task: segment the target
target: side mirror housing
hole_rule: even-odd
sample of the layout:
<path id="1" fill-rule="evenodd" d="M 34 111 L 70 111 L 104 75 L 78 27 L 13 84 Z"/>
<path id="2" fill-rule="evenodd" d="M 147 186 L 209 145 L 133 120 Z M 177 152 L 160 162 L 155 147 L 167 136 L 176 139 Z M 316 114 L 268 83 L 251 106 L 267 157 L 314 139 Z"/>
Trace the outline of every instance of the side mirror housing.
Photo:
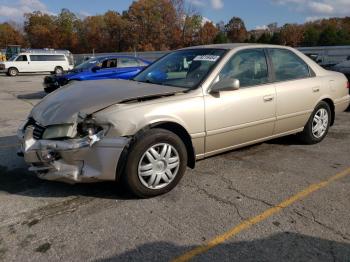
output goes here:
<path id="1" fill-rule="evenodd" d="M 240 81 L 237 79 L 230 78 L 226 78 L 224 79 L 219 81 L 212 86 L 210 90 L 210 93 L 217 93 L 221 91 L 229 91 L 238 90 L 240 87 Z"/>

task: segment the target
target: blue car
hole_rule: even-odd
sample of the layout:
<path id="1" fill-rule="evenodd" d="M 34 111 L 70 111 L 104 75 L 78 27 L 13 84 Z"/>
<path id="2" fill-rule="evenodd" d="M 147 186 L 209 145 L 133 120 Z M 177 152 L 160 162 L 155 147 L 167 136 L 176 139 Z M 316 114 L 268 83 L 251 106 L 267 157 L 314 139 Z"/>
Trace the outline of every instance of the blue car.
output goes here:
<path id="1" fill-rule="evenodd" d="M 132 78 L 144 68 L 150 64 L 150 62 L 143 59 L 130 56 L 102 56 L 100 57 L 90 58 L 89 60 L 85 61 L 77 66 L 72 70 L 62 75 L 52 75 L 44 77 L 44 88 L 45 92 L 49 93 L 67 84 L 72 81 L 96 80 L 101 79 L 128 79 Z"/>

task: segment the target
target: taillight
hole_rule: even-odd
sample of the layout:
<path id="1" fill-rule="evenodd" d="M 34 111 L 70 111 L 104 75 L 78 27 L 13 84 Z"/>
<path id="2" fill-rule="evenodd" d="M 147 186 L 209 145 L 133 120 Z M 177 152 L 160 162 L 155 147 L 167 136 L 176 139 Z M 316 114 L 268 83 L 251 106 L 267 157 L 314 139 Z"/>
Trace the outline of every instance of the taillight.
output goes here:
<path id="1" fill-rule="evenodd" d="M 350 89 L 350 82 L 348 81 L 346 85 L 347 88 Z"/>

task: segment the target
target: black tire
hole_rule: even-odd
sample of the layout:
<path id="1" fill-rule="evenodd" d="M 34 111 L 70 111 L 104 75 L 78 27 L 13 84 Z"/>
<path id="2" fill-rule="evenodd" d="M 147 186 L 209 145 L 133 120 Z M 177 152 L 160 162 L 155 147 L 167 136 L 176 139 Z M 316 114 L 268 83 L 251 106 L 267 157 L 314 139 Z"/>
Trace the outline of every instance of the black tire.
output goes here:
<path id="1" fill-rule="evenodd" d="M 9 68 L 7 72 L 8 76 L 14 77 L 18 75 L 18 69 L 14 67 L 10 67 L 12 68 Z"/>
<path id="2" fill-rule="evenodd" d="M 49 87 L 44 87 L 44 91 L 48 94 L 58 89 L 60 87 L 55 87 L 51 86 Z"/>
<path id="3" fill-rule="evenodd" d="M 157 196 L 168 192 L 176 186 L 184 174 L 187 166 L 187 152 L 186 147 L 181 139 L 175 134 L 167 130 L 156 128 L 154 129 L 150 129 L 136 137 L 135 140 L 131 146 L 128 154 L 123 177 L 124 182 L 132 193 L 141 198 L 145 198 Z M 164 187 L 156 189 L 155 188 L 151 189 L 145 186 L 141 181 L 138 174 L 138 170 L 139 164 L 142 158 L 147 151 L 149 149 L 153 146 L 160 144 L 161 143 L 167 143 L 177 150 L 179 161 L 178 169 L 172 181 Z"/>
<path id="4" fill-rule="evenodd" d="M 330 107 L 327 102 L 321 101 L 316 107 L 310 117 L 303 131 L 299 135 L 300 140 L 306 144 L 315 144 L 321 142 L 326 136 L 329 130 L 330 124 L 332 120 L 332 116 Z M 323 134 L 319 137 L 315 136 L 315 135 L 312 130 L 315 116 L 319 111 L 321 109 L 322 109 L 326 110 L 328 117 L 328 121 L 327 126 Z"/>
<path id="5" fill-rule="evenodd" d="M 58 66 L 56 66 L 54 70 L 54 74 L 56 75 L 60 75 L 64 73 L 64 71 L 62 67 Z"/>

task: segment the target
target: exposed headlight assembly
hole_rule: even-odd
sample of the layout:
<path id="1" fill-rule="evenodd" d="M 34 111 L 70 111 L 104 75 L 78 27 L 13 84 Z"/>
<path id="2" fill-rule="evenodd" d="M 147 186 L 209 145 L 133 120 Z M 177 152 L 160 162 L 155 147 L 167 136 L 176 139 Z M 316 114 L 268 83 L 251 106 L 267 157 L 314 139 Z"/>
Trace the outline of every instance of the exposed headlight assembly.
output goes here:
<path id="1" fill-rule="evenodd" d="M 89 141 L 90 145 L 91 145 L 98 141 L 108 132 L 109 126 L 105 125 L 104 126 L 96 124 L 92 119 L 87 119 L 77 125 L 77 133 L 79 137 L 87 137 Z"/>
<path id="2" fill-rule="evenodd" d="M 48 126 L 45 130 L 42 137 L 44 139 L 51 139 L 68 138 L 72 138 L 76 135 L 76 131 L 74 125 L 67 124 L 65 125 L 58 125 Z"/>

